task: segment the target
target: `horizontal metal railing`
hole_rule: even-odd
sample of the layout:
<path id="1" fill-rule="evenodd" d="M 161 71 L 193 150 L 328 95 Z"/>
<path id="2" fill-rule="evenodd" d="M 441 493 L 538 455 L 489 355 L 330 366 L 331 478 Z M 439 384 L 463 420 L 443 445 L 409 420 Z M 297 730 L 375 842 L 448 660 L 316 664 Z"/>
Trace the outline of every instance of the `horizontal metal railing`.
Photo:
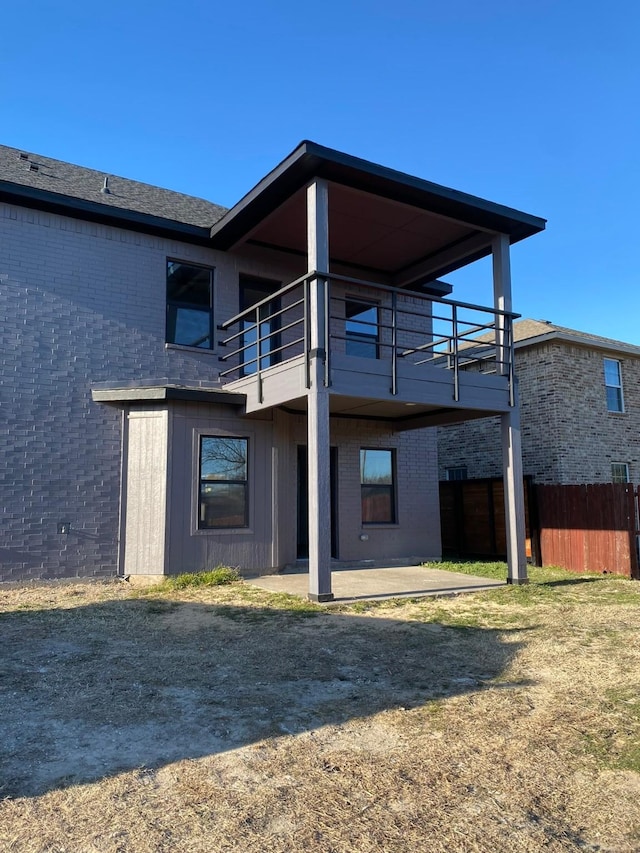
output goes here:
<path id="1" fill-rule="evenodd" d="M 304 356 L 307 388 L 310 375 L 311 324 L 317 324 L 320 356 L 324 362 L 324 382 L 331 383 L 331 356 L 340 351 L 346 355 L 357 355 L 365 349 L 370 356 L 390 363 L 390 393 L 398 394 L 398 365 L 403 360 L 416 366 L 429 365 L 451 371 L 453 375 L 453 400 L 460 401 L 460 371 L 496 372 L 508 377 L 510 404 L 514 405 L 514 376 L 513 319 L 520 315 L 493 308 L 405 290 L 355 278 L 313 271 L 288 284 L 222 323 L 219 328 L 225 332 L 237 326 L 236 331 L 219 344 L 233 348 L 220 359 L 231 364 L 219 375 L 233 379 L 251 374 L 256 376 L 261 403 L 263 372 L 294 357 Z M 312 282 L 322 282 L 322 300 L 312 317 L 310 295 Z M 366 319 L 358 319 L 358 305 L 362 316 L 375 309 Z"/>

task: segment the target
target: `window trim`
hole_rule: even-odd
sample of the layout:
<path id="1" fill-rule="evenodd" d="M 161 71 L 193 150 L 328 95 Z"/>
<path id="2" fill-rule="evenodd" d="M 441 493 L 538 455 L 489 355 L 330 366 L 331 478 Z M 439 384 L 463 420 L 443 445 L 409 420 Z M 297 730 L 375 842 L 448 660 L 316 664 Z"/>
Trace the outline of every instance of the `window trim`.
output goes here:
<path id="1" fill-rule="evenodd" d="M 468 479 L 468 467 L 465 465 L 460 465 L 458 466 L 451 466 L 445 468 L 446 480 L 450 482 L 459 482 Z M 463 476 L 450 476 L 453 474 L 455 475 L 457 473 L 463 473 Z"/>
<path id="2" fill-rule="evenodd" d="M 253 468 L 253 452 L 254 441 L 252 435 L 248 433 L 241 435 L 203 428 L 194 429 L 193 453 L 194 457 L 192 482 L 193 486 L 192 515 L 192 534 L 199 535 L 224 535 L 233 534 L 240 535 L 253 534 L 253 492 L 251 479 Z M 217 482 L 243 482 L 245 486 L 245 518 L 246 524 L 242 526 L 214 527 L 203 527 L 200 522 L 201 504 L 201 455 L 202 441 L 207 438 L 228 439 L 241 439 L 247 441 L 246 468 L 246 479 L 242 481 L 213 481 Z"/>
<path id="3" fill-rule="evenodd" d="M 629 463 L 625 462 L 611 461 L 611 471 L 612 483 L 629 483 L 630 481 Z M 623 466 L 625 479 L 624 480 L 616 479 L 614 472 L 614 466 Z"/>
<path id="4" fill-rule="evenodd" d="M 194 352 L 207 353 L 216 351 L 214 315 L 215 273 L 215 267 L 213 266 L 179 258 L 167 256 L 165 260 L 165 348 L 177 348 Z M 169 298 L 168 292 L 169 276 L 169 268 L 171 264 L 179 264 L 208 271 L 210 280 L 209 305 L 207 309 L 195 304 Z M 209 347 L 201 347 L 180 343 L 170 339 L 169 332 L 169 316 L 171 307 L 177 308 L 181 307 L 209 314 Z"/>
<path id="5" fill-rule="evenodd" d="M 603 357 L 603 365 L 605 389 L 605 400 L 608 413 L 621 414 L 625 413 L 624 395 L 622 377 L 622 364 L 621 360 L 608 357 Z M 607 372 L 606 368 L 607 362 L 617 365 L 618 384 L 611 384 L 607 379 Z M 607 392 L 609 388 L 619 391 L 619 396 L 620 408 L 611 408 L 609 404 L 609 396 Z"/>
<path id="6" fill-rule="evenodd" d="M 361 519 L 362 527 L 386 527 L 398 525 L 397 476 L 397 467 L 396 448 L 361 446 L 358 455 L 359 469 L 360 491 Z M 379 489 L 383 486 L 389 490 L 391 501 L 391 519 L 382 521 L 365 521 L 363 517 L 362 508 L 362 491 L 365 486 L 376 485 L 372 484 L 363 483 L 362 453 L 370 450 L 373 451 L 382 451 L 390 453 L 391 463 L 391 484 L 380 484 Z"/>

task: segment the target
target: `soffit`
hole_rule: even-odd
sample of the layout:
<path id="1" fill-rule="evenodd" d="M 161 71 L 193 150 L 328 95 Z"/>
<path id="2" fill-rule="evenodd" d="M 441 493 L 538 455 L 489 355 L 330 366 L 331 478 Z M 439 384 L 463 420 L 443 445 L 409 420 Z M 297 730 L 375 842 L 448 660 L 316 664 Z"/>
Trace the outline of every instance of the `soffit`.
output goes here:
<path id="1" fill-rule="evenodd" d="M 417 264 L 433 259 L 429 265 L 430 278 L 434 278 L 489 253 L 492 236 L 503 232 L 514 242 L 543 230 L 545 223 L 542 219 L 398 172 L 304 141 L 296 150 L 268 175 L 211 229 L 212 241 L 217 248 L 227 249 L 250 243 L 306 256 L 306 185 L 315 178 L 326 179 L 329 185 L 330 258 L 332 262 L 372 269 L 387 274 L 397 274 Z"/>
<path id="2" fill-rule="evenodd" d="M 371 269 L 387 274 L 394 274 L 438 252 L 444 247 L 459 244 L 469 236 L 479 234 L 478 230 L 409 205 L 334 183 L 329 183 L 329 228 L 330 254 L 332 263 Z M 246 238 L 248 243 L 305 256 L 307 251 L 306 214 L 306 193 L 302 188 L 255 227 Z M 493 234 L 488 232 L 486 242 L 490 243 Z"/>

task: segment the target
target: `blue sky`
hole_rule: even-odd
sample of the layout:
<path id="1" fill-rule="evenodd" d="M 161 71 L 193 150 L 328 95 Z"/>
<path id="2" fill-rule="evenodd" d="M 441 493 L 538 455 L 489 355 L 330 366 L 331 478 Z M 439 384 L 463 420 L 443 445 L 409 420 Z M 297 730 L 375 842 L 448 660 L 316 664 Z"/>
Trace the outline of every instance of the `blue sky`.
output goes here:
<path id="1" fill-rule="evenodd" d="M 0 60 L 0 143 L 197 195 L 231 206 L 304 138 L 549 219 L 547 232 L 513 247 L 514 306 L 521 314 L 640 344 L 637 201 L 640 196 L 640 4 L 631 0 L 612 0 L 608 3 L 540 0 L 536 3 L 406 0 L 326 0 L 316 5 L 284 0 L 148 2 L 113 0 L 103 4 L 66 0 L 28 0 L 3 6 Z M 490 269 L 486 262 L 450 277 L 459 299 L 490 302 Z"/>

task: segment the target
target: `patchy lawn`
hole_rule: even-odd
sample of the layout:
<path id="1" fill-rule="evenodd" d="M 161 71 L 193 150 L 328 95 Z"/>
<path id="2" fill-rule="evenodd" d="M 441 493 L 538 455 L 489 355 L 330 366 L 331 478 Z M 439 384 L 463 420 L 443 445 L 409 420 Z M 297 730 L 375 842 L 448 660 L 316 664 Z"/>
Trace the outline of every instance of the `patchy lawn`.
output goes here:
<path id="1" fill-rule="evenodd" d="M 364 853 L 371 851 L 469 851 L 611 851 L 640 851 L 640 584 L 619 578 L 577 576 L 556 570 L 533 576 L 532 584 L 451 598 L 389 601 L 325 608 L 235 582 L 221 586 L 167 585 L 141 593 L 122 583 L 29 586 L 0 592 L 0 696 L 3 730 L 0 747 L 0 849 L 9 853 L 198 853 L 202 851 Z"/>

